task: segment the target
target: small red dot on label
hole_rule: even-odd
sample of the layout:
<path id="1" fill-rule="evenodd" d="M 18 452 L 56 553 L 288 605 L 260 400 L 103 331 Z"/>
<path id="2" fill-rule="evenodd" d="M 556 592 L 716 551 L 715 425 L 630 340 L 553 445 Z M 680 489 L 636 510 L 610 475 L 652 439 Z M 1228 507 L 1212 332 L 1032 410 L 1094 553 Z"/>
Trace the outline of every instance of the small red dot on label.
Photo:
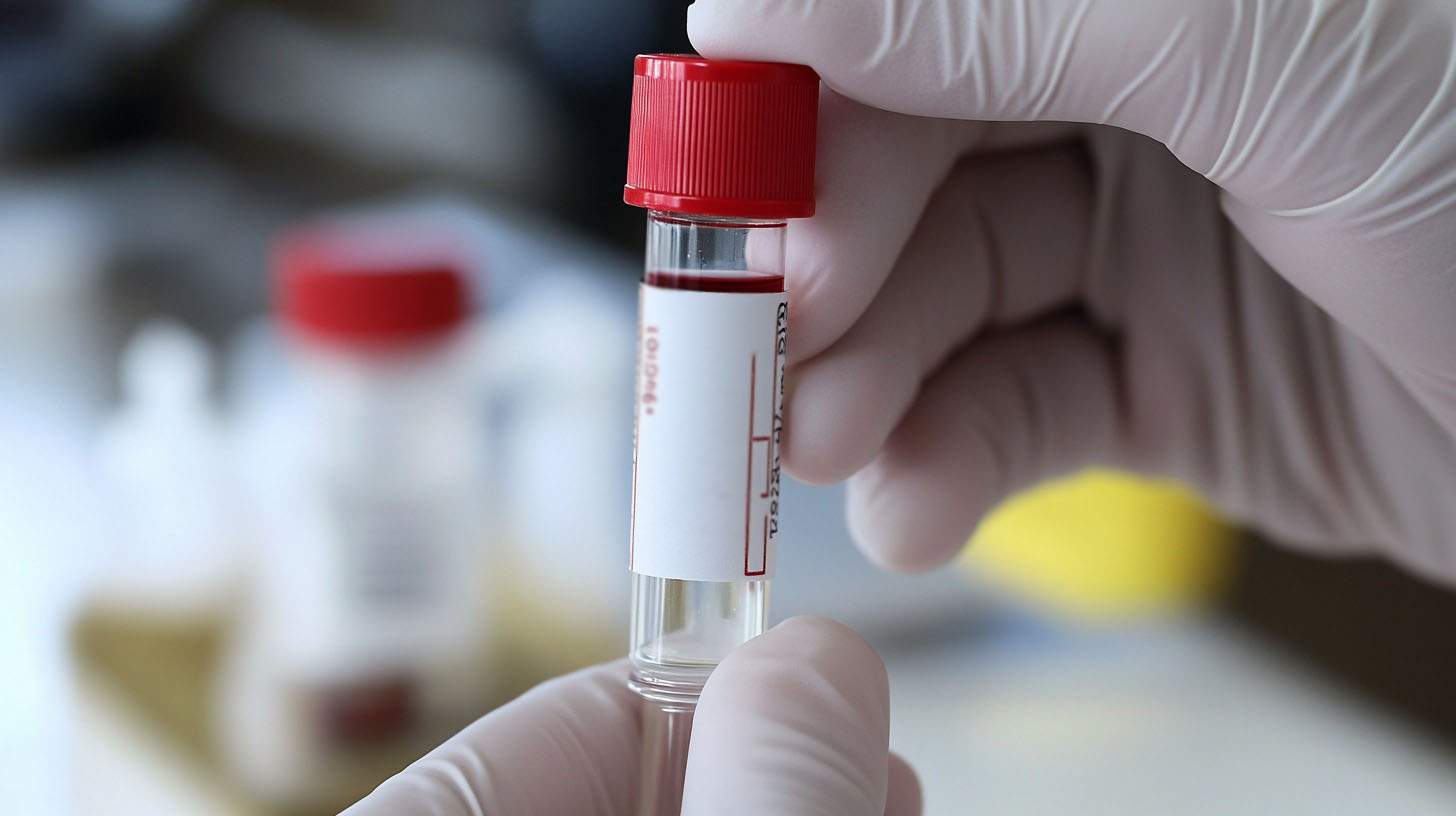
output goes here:
<path id="1" fill-rule="evenodd" d="M 654 413 L 653 409 L 649 408 L 647 410 L 646 408 L 646 413 L 650 415 Z"/>

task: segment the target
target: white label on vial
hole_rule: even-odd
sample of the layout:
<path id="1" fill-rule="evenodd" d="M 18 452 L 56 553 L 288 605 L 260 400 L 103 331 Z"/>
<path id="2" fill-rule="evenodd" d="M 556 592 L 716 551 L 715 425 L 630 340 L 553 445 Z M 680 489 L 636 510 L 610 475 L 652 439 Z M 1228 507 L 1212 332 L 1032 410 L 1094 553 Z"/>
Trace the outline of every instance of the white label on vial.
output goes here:
<path id="1" fill-rule="evenodd" d="M 772 577 L 778 533 L 784 356 L 787 326 L 787 302 L 785 293 L 724 293 L 672 290 L 643 285 L 640 295 L 634 474 L 630 567 L 637 573 L 667 578 L 703 581 L 731 581 Z"/>

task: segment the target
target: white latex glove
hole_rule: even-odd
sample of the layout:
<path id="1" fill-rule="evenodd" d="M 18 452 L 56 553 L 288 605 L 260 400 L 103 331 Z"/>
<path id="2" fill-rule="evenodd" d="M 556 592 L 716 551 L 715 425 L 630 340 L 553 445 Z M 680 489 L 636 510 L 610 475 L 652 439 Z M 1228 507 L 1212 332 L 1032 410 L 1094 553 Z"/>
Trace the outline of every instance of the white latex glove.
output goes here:
<path id="1" fill-rule="evenodd" d="M 686 816 L 701 814 L 823 814 L 827 816 L 911 815 L 920 813 L 920 790 L 912 770 L 887 750 L 889 723 L 887 680 L 882 662 L 864 641 L 841 624 L 818 618 L 794 618 L 735 650 L 713 673 L 702 694 L 692 733 L 682 812 Z M 549 681 L 481 719 L 396 776 L 347 811 L 345 816 L 589 816 L 633 813 L 639 772 L 639 699 L 627 687 L 628 665 L 620 661 Z"/>
<path id="2" fill-rule="evenodd" d="M 818 214 L 787 230 L 794 367 L 785 455 L 790 472 L 817 483 L 851 476 L 849 518 L 860 545 L 878 562 L 899 569 L 928 569 L 952 556 L 988 509 L 1018 487 L 1097 463 L 1191 482 L 1226 511 L 1274 536 L 1330 552 L 1378 550 L 1429 575 L 1456 580 L 1456 45 L 1456 2 L 1429 0 L 697 0 L 688 13 L 691 40 L 704 56 L 808 63 L 822 76 Z"/>

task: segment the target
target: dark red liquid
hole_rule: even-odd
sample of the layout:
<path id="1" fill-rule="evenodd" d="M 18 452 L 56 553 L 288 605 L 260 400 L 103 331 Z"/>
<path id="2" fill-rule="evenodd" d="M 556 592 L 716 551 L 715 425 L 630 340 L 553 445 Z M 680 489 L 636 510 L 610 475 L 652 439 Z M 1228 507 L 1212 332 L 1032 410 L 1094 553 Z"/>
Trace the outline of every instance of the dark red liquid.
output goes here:
<path id="1" fill-rule="evenodd" d="M 688 272 L 668 271 L 647 271 L 643 281 L 649 285 L 667 289 L 728 293 L 776 293 L 785 291 L 783 275 L 740 271 L 725 272 L 695 271 Z"/>
<path id="2" fill-rule="evenodd" d="M 362 744 L 398 738 L 410 731 L 418 722 L 416 682 L 407 677 L 381 677 L 351 684 L 322 688 L 317 691 L 316 707 L 325 740 L 334 745 Z"/>

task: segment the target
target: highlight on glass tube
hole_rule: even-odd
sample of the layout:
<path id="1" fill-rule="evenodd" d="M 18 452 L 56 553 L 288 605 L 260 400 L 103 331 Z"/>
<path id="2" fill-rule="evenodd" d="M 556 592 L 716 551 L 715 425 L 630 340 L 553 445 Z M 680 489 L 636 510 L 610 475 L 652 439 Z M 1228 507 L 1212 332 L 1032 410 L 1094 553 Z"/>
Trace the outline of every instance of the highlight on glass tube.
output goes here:
<path id="1" fill-rule="evenodd" d="M 638 806 L 639 816 L 668 816 L 679 813 L 693 712 L 711 671 L 732 649 L 764 631 L 779 528 L 780 449 L 788 308 L 783 266 L 786 219 L 811 215 L 818 78 L 807 66 L 706 60 L 682 56 L 638 56 L 635 69 L 626 202 L 649 209 L 645 266 L 640 298 L 635 447 L 629 564 L 634 576 L 630 646 L 631 685 L 643 698 L 643 764 Z"/>

